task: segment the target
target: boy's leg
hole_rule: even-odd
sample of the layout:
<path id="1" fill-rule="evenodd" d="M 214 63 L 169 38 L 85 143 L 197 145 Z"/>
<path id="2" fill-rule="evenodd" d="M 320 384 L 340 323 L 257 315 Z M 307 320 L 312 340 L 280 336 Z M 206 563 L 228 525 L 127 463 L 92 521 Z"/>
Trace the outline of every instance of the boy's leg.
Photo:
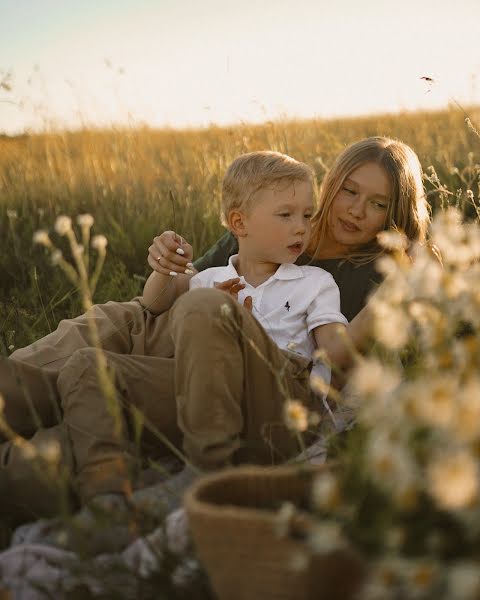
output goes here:
<path id="1" fill-rule="evenodd" d="M 168 448 L 150 427 L 150 423 L 174 445 L 180 446 L 181 435 L 177 425 L 174 395 L 174 374 L 173 359 L 130 355 L 126 356 L 108 352 L 105 353 L 109 367 L 115 372 L 115 388 L 120 406 L 117 415 L 108 404 L 98 378 L 98 372 L 94 348 L 86 348 L 77 351 L 61 370 L 58 380 L 58 387 L 61 398 L 65 424 L 74 454 L 76 477 L 76 489 L 84 503 L 99 494 L 114 493 L 128 493 L 130 486 L 130 472 L 137 449 L 132 441 L 135 437 L 135 419 L 131 415 L 132 406 L 144 415 L 146 421 L 142 434 L 142 446 L 150 449 L 150 456 L 168 455 Z"/>
<path id="2" fill-rule="evenodd" d="M 175 347 L 175 383 L 179 426 L 184 436 L 184 451 L 196 466 L 208 470 L 239 462 L 266 463 L 281 462 L 299 452 L 297 439 L 285 427 L 283 417 L 284 401 L 288 398 L 296 398 L 317 409 L 309 384 L 309 361 L 279 349 L 254 317 L 226 293 L 213 289 L 196 289 L 180 297 L 170 312 L 171 331 Z"/>
<path id="3" fill-rule="evenodd" d="M 18 362 L 4 357 L 0 357 L 0 394 L 3 398 L 4 409 L 1 417 L 15 433 L 28 437 L 32 436 L 36 430 L 42 427 L 49 427 L 58 423 L 60 418 L 59 400 L 56 383 L 57 374 L 53 371 L 46 370 L 27 364 Z M 0 442 L 7 440 L 5 430 L 0 428 Z"/>

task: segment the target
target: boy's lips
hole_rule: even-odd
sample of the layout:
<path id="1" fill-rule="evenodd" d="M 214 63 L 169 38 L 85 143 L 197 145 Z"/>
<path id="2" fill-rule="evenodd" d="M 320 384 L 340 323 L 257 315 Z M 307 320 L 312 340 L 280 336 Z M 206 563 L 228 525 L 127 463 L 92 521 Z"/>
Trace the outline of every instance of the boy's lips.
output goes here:
<path id="1" fill-rule="evenodd" d="M 300 254 L 302 252 L 303 248 L 303 243 L 299 242 L 296 243 L 288 246 L 289 251 L 296 254 Z"/>
<path id="2" fill-rule="evenodd" d="M 355 224 L 344 220 L 340 218 L 337 220 L 339 221 L 341 226 L 347 231 L 352 233 L 359 232 L 360 228 L 356 225 Z"/>

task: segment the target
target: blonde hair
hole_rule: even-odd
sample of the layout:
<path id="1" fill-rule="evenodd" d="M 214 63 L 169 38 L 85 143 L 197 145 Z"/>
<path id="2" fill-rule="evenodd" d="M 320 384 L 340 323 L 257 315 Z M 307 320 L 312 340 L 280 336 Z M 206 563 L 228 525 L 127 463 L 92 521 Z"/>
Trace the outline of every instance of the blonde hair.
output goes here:
<path id="1" fill-rule="evenodd" d="M 376 163 L 384 169 L 390 184 L 390 200 L 386 215 L 384 230 L 393 229 L 403 232 L 410 241 L 425 242 L 430 219 L 430 214 L 423 186 L 421 165 L 415 152 L 407 145 L 400 141 L 384 137 L 371 137 L 352 144 L 340 154 L 322 182 L 319 194 L 319 206 L 312 219 L 312 231 L 308 253 L 313 256 L 320 243 L 327 233 L 329 213 L 334 199 L 342 187 L 346 178 L 356 169 L 369 162 Z M 365 262 L 375 259 L 383 251 L 375 238 L 368 243 L 353 250 L 345 258 Z"/>
<path id="2" fill-rule="evenodd" d="M 303 181 L 311 184 L 312 190 L 315 196 L 315 182 L 313 170 L 306 164 L 298 161 L 287 155 L 272 151 L 256 151 L 241 155 L 234 160 L 228 168 L 223 179 L 222 190 L 221 221 L 223 225 L 228 227 L 227 219 L 230 211 L 235 210 L 248 211 L 251 207 L 255 195 L 260 189 L 273 188 L 281 184 L 287 186 L 297 181 Z"/>

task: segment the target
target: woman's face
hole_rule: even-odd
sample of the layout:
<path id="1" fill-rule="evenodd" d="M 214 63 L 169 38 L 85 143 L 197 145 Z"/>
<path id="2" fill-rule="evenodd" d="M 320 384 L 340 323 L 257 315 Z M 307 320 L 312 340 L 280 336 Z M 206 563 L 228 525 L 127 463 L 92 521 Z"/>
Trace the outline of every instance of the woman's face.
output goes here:
<path id="1" fill-rule="evenodd" d="M 328 217 L 328 230 L 330 241 L 335 248 L 336 254 L 345 255 L 356 247 L 369 243 L 375 238 L 377 233 L 384 229 L 387 210 L 390 200 L 390 183 L 386 173 L 381 166 L 373 162 L 368 162 L 354 170 L 344 181 L 341 188 L 333 200 Z"/>

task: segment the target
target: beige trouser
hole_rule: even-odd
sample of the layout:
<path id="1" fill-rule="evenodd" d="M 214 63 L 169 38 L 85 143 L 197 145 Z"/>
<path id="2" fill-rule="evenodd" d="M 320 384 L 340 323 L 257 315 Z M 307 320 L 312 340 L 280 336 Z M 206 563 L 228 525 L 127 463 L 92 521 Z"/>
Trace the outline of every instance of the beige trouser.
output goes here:
<path id="1" fill-rule="evenodd" d="M 309 361 L 279 349 L 252 315 L 226 294 L 217 290 L 203 289 L 189 292 L 179 299 L 169 313 L 169 327 L 175 350 L 173 358 L 140 357 L 137 364 L 131 361 L 136 357 L 119 357 L 106 353 L 116 372 L 116 387 L 126 416 L 133 405 L 145 415 L 147 424 L 151 423 L 170 440 L 178 443 L 183 436 L 183 452 L 193 464 L 206 471 L 241 462 L 266 463 L 281 462 L 300 451 L 297 439 L 283 425 L 283 403 L 286 398 L 298 398 L 310 405 L 314 404 L 309 385 Z M 98 493 L 124 490 L 128 485 L 129 429 L 132 419 L 123 419 L 120 435 L 115 435 L 115 418 L 106 405 L 96 377 L 93 350 L 80 350 L 72 356 L 60 373 L 58 387 L 62 401 L 65 425 L 72 443 L 76 466 L 78 492 L 84 500 Z M 162 441 L 157 439 L 157 446 L 162 447 Z M 228 316 L 224 315 L 226 305 L 229 312 Z"/>
<path id="2" fill-rule="evenodd" d="M 122 409 L 120 413 L 121 428 L 115 427 L 116 419 L 107 406 L 97 376 L 94 352 L 91 348 L 80 348 L 61 366 L 56 384 L 63 411 L 64 425 L 73 450 L 77 492 L 85 500 L 98 493 L 125 490 L 129 483 L 133 432 L 132 407 L 138 408 L 145 416 L 147 425 L 142 436 L 143 447 L 148 446 L 151 453 L 159 455 L 166 448 L 151 430 L 156 429 L 171 442 L 180 445 L 183 437 L 183 450 L 188 459 L 202 469 L 208 470 L 242 462 L 265 463 L 282 462 L 299 451 L 297 440 L 283 425 L 283 405 L 286 398 L 301 399 L 312 408 L 319 410 L 309 388 L 309 360 L 279 349 L 252 315 L 226 294 L 217 290 L 201 289 L 189 292 L 180 298 L 169 312 L 159 317 L 164 356 L 122 355 L 115 352 L 106 352 L 108 362 L 115 372 L 115 386 Z"/>
<path id="3" fill-rule="evenodd" d="M 93 307 L 91 311 L 76 318 L 62 321 L 54 332 L 26 347 L 14 352 L 9 359 L 0 357 L 0 392 L 4 401 L 4 417 L 11 429 L 29 440 L 30 450 L 27 456 L 20 446 L 6 440 L 5 432 L 0 432 L 0 458 L 0 513 L 22 520 L 33 517 L 58 513 L 59 499 L 58 487 L 60 471 L 72 470 L 71 443 L 62 423 L 61 401 L 57 384 L 59 373 L 70 360 L 73 365 L 81 360 L 81 352 L 74 358 L 81 349 L 91 356 L 88 318 L 92 318 L 100 335 L 103 347 L 112 353 L 110 362 L 119 361 L 118 372 L 124 373 L 130 395 L 135 398 L 155 397 L 158 382 L 152 374 L 155 370 L 150 356 L 173 356 L 173 346 L 168 330 L 168 313 L 156 316 L 144 311 L 139 302 L 135 300 L 124 303 L 111 302 Z M 31 450 L 39 456 L 52 444 L 60 448 L 60 463 L 57 470 L 47 469 L 42 461 L 31 461 Z M 149 435 L 145 431 L 146 453 L 158 451 L 156 439 L 153 448 Z M 138 365 L 143 363 L 143 373 L 139 380 Z M 92 364 L 91 373 L 96 372 L 96 367 Z M 93 412 L 90 423 L 95 417 Z"/>

